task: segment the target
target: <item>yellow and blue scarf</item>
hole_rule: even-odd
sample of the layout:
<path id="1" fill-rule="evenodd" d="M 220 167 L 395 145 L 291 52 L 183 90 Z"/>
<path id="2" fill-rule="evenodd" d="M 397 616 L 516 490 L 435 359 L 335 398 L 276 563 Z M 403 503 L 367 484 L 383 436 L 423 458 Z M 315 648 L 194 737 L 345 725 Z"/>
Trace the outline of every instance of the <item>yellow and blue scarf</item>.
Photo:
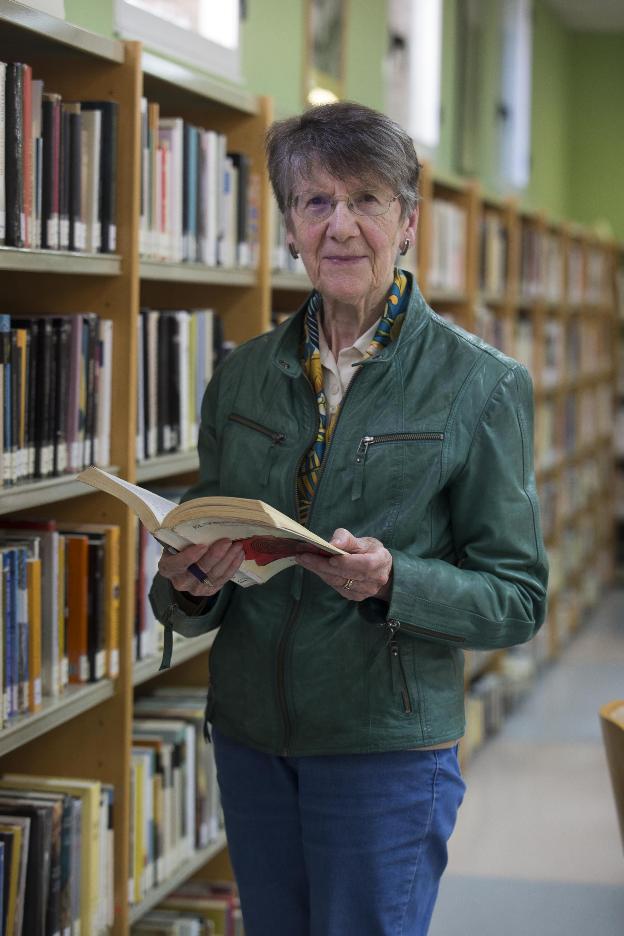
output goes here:
<path id="1" fill-rule="evenodd" d="M 302 524 L 307 524 L 311 504 L 318 484 L 322 462 L 330 443 L 340 410 L 340 405 L 331 418 L 323 386 L 323 377 L 319 343 L 319 321 L 322 308 L 322 298 L 318 292 L 314 292 L 308 302 L 304 323 L 302 364 L 315 393 L 319 416 L 318 431 L 314 443 L 301 463 L 297 484 L 299 512 L 299 519 Z M 397 268 L 384 311 L 375 334 L 364 356 L 373 357 L 398 336 L 403 323 L 409 293 L 406 275 Z"/>

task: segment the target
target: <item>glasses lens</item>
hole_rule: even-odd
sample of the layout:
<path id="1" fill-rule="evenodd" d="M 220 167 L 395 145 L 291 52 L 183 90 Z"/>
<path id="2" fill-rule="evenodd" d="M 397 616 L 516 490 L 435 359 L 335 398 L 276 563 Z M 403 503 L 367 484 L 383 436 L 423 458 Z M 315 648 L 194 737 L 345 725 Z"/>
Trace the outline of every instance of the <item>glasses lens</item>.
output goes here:
<path id="1" fill-rule="evenodd" d="M 384 201 L 376 191 L 372 190 L 361 190 L 351 194 L 350 199 L 352 205 L 353 211 L 359 214 L 369 216 L 376 216 L 385 213 L 388 209 L 388 198 Z"/>
<path id="2" fill-rule="evenodd" d="M 305 220 L 314 221 L 322 220 L 330 215 L 332 210 L 332 199 L 329 194 L 321 192 L 304 192 L 296 198 L 294 205 L 296 213 Z"/>

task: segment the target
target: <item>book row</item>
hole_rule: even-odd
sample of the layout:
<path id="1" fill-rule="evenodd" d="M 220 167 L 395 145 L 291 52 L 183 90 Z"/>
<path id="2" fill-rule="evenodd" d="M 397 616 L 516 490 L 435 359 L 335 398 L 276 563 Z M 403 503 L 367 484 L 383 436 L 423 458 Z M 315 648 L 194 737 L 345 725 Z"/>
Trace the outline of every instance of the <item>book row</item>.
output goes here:
<path id="1" fill-rule="evenodd" d="M 477 752 L 484 742 L 501 728 L 504 720 L 530 691 L 534 683 L 536 672 L 536 661 L 533 646 L 516 648 L 497 658 L 494 669 L 476 677 L 471 683 L 465 695 L 466 719 L 466 732 L 460 744 L 461 757 L 464 762 Z M 484 663 L 479 654 L 475 654 L 474 666 L 477 668 Z"/>
<path id="2" fill-rule="evenodd" d="M 141 104 L 141 185 L 140 252 L 143 257 L 174 262 L 199 262 L 210 266 L 241 267 L 256 267 L 259 254 L 260 179 L 251 169 L 249 158 L 241 152 L 229 152 L 226 135 L 196 126 L 178 117 L 161 117 L 159 104 L 143 98 Z"/>
<path id="3" fill-rule="evenodd" d="M 150 695 L 139 696 L 135 701 L 132 735 L 131 805 L 129 903 L 138 903 L 154 888 L 161 884 L 198 850 L 205 848 L 219 838 L 223 825 L 212 746 L 208 744 L 204 726 L 206 687 L 169 687 L 160 688 Z"/>
<path id="4" fill-rule="evenodd" d="M 138 368 L 137 459 L 141 461 L 160 454 L 189 451 L 196 447 L 203 393 L 216 365 L 220 362 L 232 345 L 224 340 L 221 319 L 212 310 L 166 311 L 143 309 L 138 319 Z"/>
<path id="5" fill-rule="evenodd" d="M 582 304 L 599 305 L 610 302 L 611 286 L 610 260 L 607 251 L 598 247 L 585 247 L 578 241 L 571 240 L 565 250 L 560 234 L 554 231 L 544 230 L 525 224 L 522 229 L 521 242 L 520 293 L 523 299 L 553 303 L 565 302 L 574 307 Z"/>
<path id="6" fill-rule="evenodd" d="M 581 377 L 605 374 L 611 366 L 612 355 L 611 322 L 602 317 L 591 317 L 571 316 L 564 323 L 559 317 L 547 316 L 540 331 L 541 341 L 537 341 L 538 327 L 530 312 L 522 310 L 512 316 L 498 313 L 487 306 L 479 303 L 475 308 L 475 330 L 485 341 L 525 364 L 543 388 L 556 386 L 566 376 L 571 380 Z"/>
<path id="7" fill-rule="evenodd" d="M 116 250 L 116 177 L 118 104 L 112 101 L 66 101 L 52 89 L 46 89 L 43 81 L 33 77 L 32 66 L 22 63 L 0 63 L 0 167 L 0 243 L 15 247 L 109 253 Z"/>
<path id="8" fill-rule="evenodd" d="M 106 677 L 114 678 L 119 672 L 120 530 L 114 525 L 70 523 L 57 524 L 53 521 L 18 520 L 5 522 L 0 531 L 0 621 L 2 628 L 0 647 L 0 706 L 3 724 L 19 715 L 38 711 L 46 697 L 57 698 L 69 684 L 96 682 Z"/>
<path id="9" fill-rule="evenodd" d="M 92 936 L 109 931 L 114 919 L 113 873 L 114 869 L 114 791 L 112 786 L 92 780 L 11 774 L 4 774 L 0 780 L 0 917 L 3 935 L 26 934 L 30 936 L 55 936 L 59 934 L 78 934 Z"/>
<path id="10" fill-rule="evenodd" d="M 196 880 L 187 882 L 173 892 L 160 904 L 132 927 L 131 932 L 137 936 L 244 936 L 243 920 L 236 886 L 233 882 Z"/>
<path id="11" fill-rule="evenodd" d="M 606 383 L 565 394 L 562 398 L 553 396 L 537 401 L 535 409 L 535 448 L 537 469 L 547 469 L 557 465 L 564 456 L 572 456 L 579 447 L 591 446 L 613 436 L 614 425 L 613 418 L 613 399 L 611 385 Z"/>
<path id="12" fill-rule="evenodd" d="M 508 277 L 508 229 L 502 218 L 496 212 L 485 212 L 481 220 L 479 244 L 479 284 L 481 292 L 490 297 L 502 298 L 506 292 Z"/>
<path id="13" fill-rule="evenodd" d="M 433 291 L 438 290 L 459 293 L 463 292 L 466 286 L 467 215 L 465 209 L 455 203 L 441 199 L 434 199 L 431 206 L 431 222 L 430 263 L 428 273 L 428 288 Z"/>
<path id="14" fill-rule="evenodd" d="M 0 484 L 11 485 L 21 481 L 73 473 L 94 462 L 107 466 L 110 457 L 111 412 L 113 353 L 113 322 L 91 313 L 81 315 L 16 317 L 0 314 Z"/>
<path id="15" fill-rule="evenodd" d="M 555 536 L 558 526 L 568 521 L 581 511 L 590 506 L 593 499 L 602 493 L 608 492 L 611 486 L 612 464 L 610 453 L 604 451 L 578 462 L 569 463 L 563 468 L 561 479 L 545 476 L 538 483 L 541 520 L 545 541 L 549 541 Z"/>

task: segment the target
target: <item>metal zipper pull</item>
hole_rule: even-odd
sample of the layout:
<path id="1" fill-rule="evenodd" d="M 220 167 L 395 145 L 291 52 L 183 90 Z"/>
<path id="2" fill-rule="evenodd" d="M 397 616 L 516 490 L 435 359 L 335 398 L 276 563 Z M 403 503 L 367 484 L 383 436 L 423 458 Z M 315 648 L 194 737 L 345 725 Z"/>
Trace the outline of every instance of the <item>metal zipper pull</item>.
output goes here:
<path id="1" fill-rule="evenodd" d="M 387 623 L 390 633 L 390 637 L 388 643 L 390 658 L 393 690 L 396 694 L 400 694 L 403 704 L 403 709 L 405 714 L 411 714 L 413 710 L 406 677 L 401 657 L 399 644 L 396 638 L 396 633 L 401 623 L 391 618 Z"/>
<path id="2" fill-rule="evenodd" d="M 369 445 L 374 442 L 374 436 L 364 436 L 361 440 L 356 453 L 353 483 L 352 488 L 352 501 L 356 501 L 362 496 L 364 472 L 364 465 Z"/>

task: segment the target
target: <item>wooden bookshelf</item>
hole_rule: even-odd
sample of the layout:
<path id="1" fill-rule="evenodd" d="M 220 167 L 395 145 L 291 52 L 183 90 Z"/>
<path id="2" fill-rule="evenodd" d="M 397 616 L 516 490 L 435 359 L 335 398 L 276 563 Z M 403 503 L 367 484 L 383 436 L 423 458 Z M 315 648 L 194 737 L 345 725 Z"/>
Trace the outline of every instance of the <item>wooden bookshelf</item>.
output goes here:
<path id="1" fill-rule="evenodd" d="M 0 312 L 76 314 L 91 310 L 114 321 L 113 425 L 111 460 L 122 477 L 141 483 L 190 477 L 199 467 L 195 452 L 170 455 L 136 463 L 137 325 L 140 308 L 213 309 L 222 316 L 227 341 L 241 342 L 270 328 L 271 310 L 292 311 L 301 304 L 310 285 L 305 276 L 270 272 L 269 190 L 264 165 L 263 136 L 271 118 L 271 104 L 143 52 L 138 44 L 106 40 L 8 0 L 0 0 L 0 61 L 19 59 L 33 65 L 34 75 L 67 98 L 111 99 L 119 102 L 118 255 L 104 256 L 0 248 L 1 291 Z M 554 572 L 548 621 L 541 638 L 545 660 L 557 654 L 613 573 L 614 457 L 612 435 L 601 426 L 591 438 L 581 440 L 581 410 L 595 411 L 606 393 L 615 393 L 615 349 L 624 332 L 615 315 L 613 280 L 616 262 L 624 266 L 624 254 L 577 227 L 553 222 L 538 214 L 520 211 L 513 201 L 491 197 L 474 182 L 440 175 L 429 164 L 423 168 L 421 216 L 416 248 L 404 259 L 418 271 L 419 286 L 436 311 L 472 331 L 488 330 L 488 339 L 513 356 L 527 344 L 536 394 L 538 487 L 549 502 L 549 548 Z M 156 657 L 132 664 L 135 617 L 136 527 L 133 515 L 115 499 L 92 492 L 69 476 L 0 490 L 0 514 L 117 523 L 121 528 L 120 677 L 80 689 L 0 731 L 0 769 L 94 777 L 115 785 L 115 936 L 129 933 L 129 926 L 188 875 L 223 866 L 223 839 L 203 851 L 138 906 L 128 908 L 127 892 L 130 815 L 129 777 L 134 689 L 152 680 L 192 685 L 205 678 L 205 662 L 213 635 L 174 645 L 174 669 L 158 677 Z M 230 148 L 247 154 L 260 180 L 259 268 L 238 270 L 142 261 L 139 256 L 140 172 L 140 96 L 159 102 L 163 116 L 177 116 L 226 134 Z M 445 285 L 437 270 L 433 278 L 434 200 L 454 210 L 463 227 L 458 285 Z M 522 289 L 526 231 L 546 239 L 548 257 L 562 257 L 559 289 Z M 481 275 L 482 222 L 487 218 L 500 229 L 504 252 L 504 282 L 494 290 Z M 577 347 L 584 337 L 600 350 L 600 365 L 593 371 L 579 369 Z M 501 667 L 502 655 L 495 653 L 478 663 L 474 674 Z M 553 344 L 560 354 L 559 368 L 546 378 Z M 567 417 L 572 438 L 561 436 Z M 552 451 L 542 442 L 554 431 Z M 559 260 L 551 259 L 556 280 Z"/>
<path id="2" fill-rule="evenodd" d="M 179 866 L 162 884 L 155 888 L 138 904 L 130 908 L 128 916 L 130 925 L 138 921 L 141 917 L 169 895 L 173 890 L 200 870 L 223 851 L 226 845 L 225 835 L 221 834 L 216 840 L 204 849 L 197 851 L 195 855 Z"/>

